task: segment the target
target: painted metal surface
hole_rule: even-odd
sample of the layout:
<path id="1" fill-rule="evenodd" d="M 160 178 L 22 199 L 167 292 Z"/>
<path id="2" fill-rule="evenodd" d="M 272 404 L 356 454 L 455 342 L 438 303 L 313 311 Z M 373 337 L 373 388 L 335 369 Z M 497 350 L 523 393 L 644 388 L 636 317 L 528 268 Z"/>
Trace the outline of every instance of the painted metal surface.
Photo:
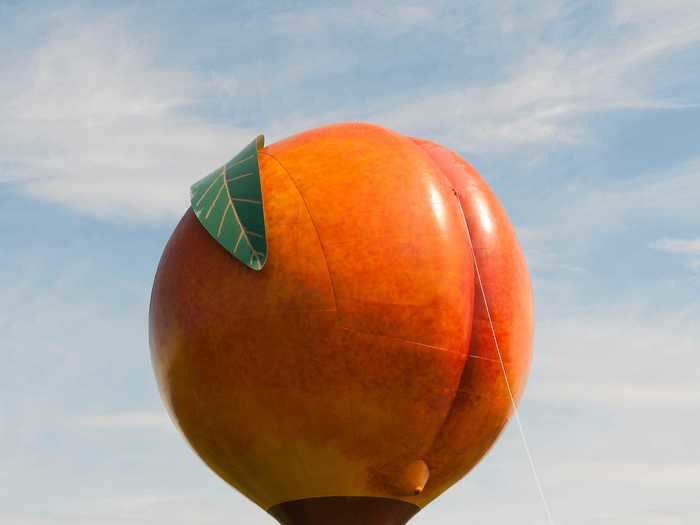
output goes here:
<path id="1" fill-rule="evenodd" d="M 264 138 L 261 134 L 225 165 L 192 185 L 191 190 L 191 207 L 199 221 L 214 239 L 230 253 L 251 269 L 260 270 L 266 262 L 267 248 L 262 190 L 260 180 L 258 150 L 264 146 Z"/>
<path id="2" fill-rule="evenodd" d="M 216 243 L 190 210 L 185 214 L 165 249 L 153 287 L 150 316 L 152 358 L 164 399 L 173 417 L 197 453 L 221 477 L 265 509 L 308 509 L 312 499 L 327 506 L 329 497 L 382 498 L 422 508 L 470 470 L 489 449 L 507 421 L 512 409 L 480 295 L 475 294 L 474 259 L 478 264 L 511 385 L 518 397 L 523 390 L 531 356 L 532 304 L 528 272 L 510 222 L 493 193 L 470 165 L 446 148 L 367 124 L 338 124 L 303 133 L 259 150 L 260 177 L 264 198 L 268 261 L 261 272 L 252 272 Z M 330 522 L 292 517 L 281 523 L 298 525 Z M 367 512 L 354 523 L 373 523 Z"/>
<path id="3" fill-rule="evenodd" d="M 311 498 L 282 503 L 269 509 L 269 513 L 283 525 L 317 525 L 322 524 L 345 525 L 403 525 L 421 509 L 416 505 L 395 499 L 375 497 L 338 496 L 334 497 Z"/>

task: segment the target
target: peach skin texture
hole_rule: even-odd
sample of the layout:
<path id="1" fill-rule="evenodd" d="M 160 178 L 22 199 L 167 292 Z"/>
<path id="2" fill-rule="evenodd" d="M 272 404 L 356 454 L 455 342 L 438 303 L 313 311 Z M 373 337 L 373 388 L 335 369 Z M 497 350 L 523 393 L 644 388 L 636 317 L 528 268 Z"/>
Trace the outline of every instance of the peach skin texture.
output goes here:
<path id="1" fill-rule="evenodd" d="M 152 359 L 164 401 L 191 446 L 217 474 L 284 524 L 356 523 L 402 524 L 472 469 L 492 445 L 511 415 L 512 406 L 474 264 L 475 259 L 510 385 L 517 401 L 523 392 L 530 363 L 533 316 L 531 289 L 526 263 L 506 213 L 477 171 L 452 151 L 431 142 L 410 138 L 374 125 L 353 123 L 328 126 L 301 133 L 258 151 L 269 256 L 261 272 L 251 270 L 232 257 L 206 231 L 189 209 L 177 226 L 162 255 L 151 296 L 150 335 Z M 355 505 L 359 509 L 354 518 L 326 517 Z"/>

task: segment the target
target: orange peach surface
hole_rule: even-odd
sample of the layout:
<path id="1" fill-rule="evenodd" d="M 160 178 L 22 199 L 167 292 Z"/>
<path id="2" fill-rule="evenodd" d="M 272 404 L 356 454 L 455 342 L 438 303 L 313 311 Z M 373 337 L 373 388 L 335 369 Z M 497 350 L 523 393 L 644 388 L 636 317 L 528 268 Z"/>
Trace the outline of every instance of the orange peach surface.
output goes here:
<path id="1" fill-rule="evenodd" d="M 469 164 L 445 148 L 368 124 L 339 124 L 305 132 L 262 149 L 259 154 L 269 258 L 260 273 L 247 268 L 216 243 L 188 209 L 164 251 L 153 288 L 150 316 L 152 358 L 163 396 L 173 416 L 194 449 L 216 473 L 266 510 L 286 502 L 326 496 L 365 496 L 400 500 L 422 508 L 478 463 L 504 427 L 512 408 L 479 283 L 480 277 L 512 390 L 518 398 L 524 386 L 531 354 L 532 309 L 529 276 L 511 224 L 492 192 Z"/>

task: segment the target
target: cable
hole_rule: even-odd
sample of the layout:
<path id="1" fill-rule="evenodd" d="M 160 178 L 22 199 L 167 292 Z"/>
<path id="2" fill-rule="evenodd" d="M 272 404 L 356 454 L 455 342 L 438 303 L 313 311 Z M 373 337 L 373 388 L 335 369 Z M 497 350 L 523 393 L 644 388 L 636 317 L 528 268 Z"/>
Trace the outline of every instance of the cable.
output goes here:
<path id="1" fill-rule="evenodd" d="M 514 413 L 514 416 L 531 469 L 539 493 L 545 510 L 549 525 L 554 525 L 554 521 L 537 471 L 532 456 L 520 418 L 518 408 L 512 391 L 494 327 L 480 273 L 468 223 L 465 216 L 466 228 L 478 283 L 481 293 L 499 360 Z"/>

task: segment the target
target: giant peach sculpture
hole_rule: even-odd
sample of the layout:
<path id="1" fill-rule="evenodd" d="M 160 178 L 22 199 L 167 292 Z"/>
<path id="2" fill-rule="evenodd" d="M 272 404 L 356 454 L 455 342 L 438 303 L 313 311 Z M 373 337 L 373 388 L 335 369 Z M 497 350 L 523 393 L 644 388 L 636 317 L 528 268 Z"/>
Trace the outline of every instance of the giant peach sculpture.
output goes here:
<path id="1" fill-rule="evenodd" d="M 472 166 L 444 147 L 369 124 L 340 124 L 307 131 L 264 148 L 261 136 L 227 164 L 192 187 L 192 203 L 165 248 L 154 283 L 150 312 L 150 337 L 153 363 L 163 396 L 171 415 L 196 452 L 221 477 L 285 525 L 402 525 L 476 465 L 501 432 L 523 390 L 531 358 L 532 304 L 529 275 L 511 224 L 496 197 Z"/>

